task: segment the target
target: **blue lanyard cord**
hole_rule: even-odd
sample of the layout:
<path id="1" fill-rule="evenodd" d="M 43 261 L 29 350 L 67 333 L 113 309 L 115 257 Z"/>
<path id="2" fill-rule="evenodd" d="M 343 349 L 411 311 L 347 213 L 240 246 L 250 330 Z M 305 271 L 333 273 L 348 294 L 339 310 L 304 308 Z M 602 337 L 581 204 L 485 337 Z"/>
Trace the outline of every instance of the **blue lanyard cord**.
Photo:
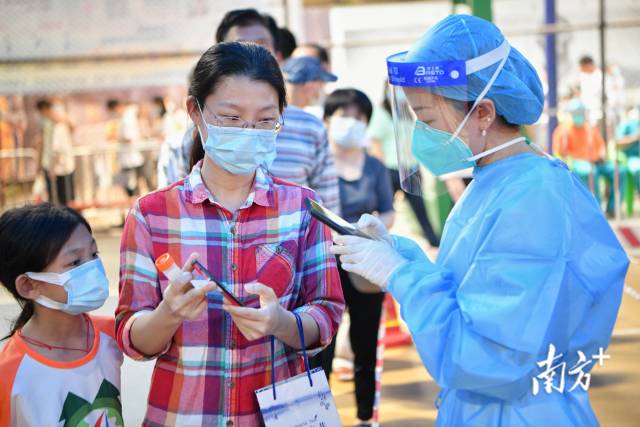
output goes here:
<path id="1" fill-rule="evenodd" d="M 313 387 L 313 383 L 310 370 L 309 365 L 304 338 L 304 332 L 300 315 L 294 312 L 293 313 L 296 319 L 303 355 L 304 365 L 306 371 L 309 379 L 310 387 Z"/>
<path id="2" fill-rule="evenodd" d="M 275 374 L 275 338 L 273 335 L 270 337 L 271 345 L 271 379 L 272 385 L 273 399 L 276 400 Z"/>
<path id="3" fill-rule="evenodd" d="M 313 387 L 313 383 L 310 370 L 309 365 L 304 338 L 304 332 L 300 315 L 297 313 L 293 312 L 296 319 L 297 327 L 300 339 L 301 347 L 303 353 L 304 365 L 309 379 L 310 387 Z M 271 379 L 272 385 L 273 399 L 276 400 L 275 373 L 275 337 L 270 335 L 271 347 Z"/>

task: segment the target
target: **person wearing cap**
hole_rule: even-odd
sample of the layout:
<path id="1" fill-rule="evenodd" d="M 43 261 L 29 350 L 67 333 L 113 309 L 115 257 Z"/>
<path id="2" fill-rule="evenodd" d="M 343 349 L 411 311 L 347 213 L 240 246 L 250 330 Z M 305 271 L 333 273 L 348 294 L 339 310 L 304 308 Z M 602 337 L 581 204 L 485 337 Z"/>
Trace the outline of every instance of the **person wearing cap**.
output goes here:
<path id="1" fill-rule="evenodd" d="M 326 71 L 330 72 L 332 71 L 331 66 L 330 56 L 328 50 L 320 44 L 314 43 L 308 43 L 297 47 L 293 52 L 291 56 L 294 57 L 300 57 L 309 56 L 317 58 L 321 62 L 322 66 Z"/>
<path id="2" fill-rule="evenodd" d="M 418 185 L 418 164 L 435 177 L 472 166 L 474 178 L 446 221 L 437 260 L 431 260 L 414 241 L 389 234 L 381 222 L 369 214 L 360 218 L 357 227 L 376 239 L 347 236 L 334 237 L 333 253 L 340 256 L 343 269 L 359 275 L 389 292 L 397 301 L 424 364 L 442 390 L 435 405 L 439 408 L 436 427 L 481 426 L 531 427 L 536 426 L 598 426 L 598 422 L 589 402 L 588 381 L 591 370 L 608 345 L 617 315 L 629 260 L 590 192 L 563 162 L 545 154 L 532 143 L 520 136 L 519 126 L 536 122 L 543 111 L 543 88 L 533 66 L 505 38 L 496 25 L 476 17 L 452 14 L 434 26 L 408 50 L 386 60 L 393 92 L 393 112 L 403 189 L 411 191 Z"/>
<path id="3" fill-rule="evenodd" d="M 318 59 L 322 67 L 327 72 L 332 73 L 329 53 L 327 49 L 316 43 L 309 43 L 297 47 L 292 54 L 292 58 L 305 57 L 312 57 Z M 324 89 L 320 91 L 320 95 L 314 104 L 308 105 L 304 108 L 304 110 L 323 120 L 324 108 L 326 95 L 326 91 Z"/>
<path id="4" fill-rule="evenodd" d="M 283 70 L 287 87 L 288 98 L 289 104 L 299 108 L 305 109 L 315 105 L 322 105 L 324 100 L 326 83 L 337 81 L 337 76 L 325 70 L 320 60 L 314 57 L 308 56 L 303 56 L 299 57 L 293 57 L 286 61 L 283 66 Z"/>

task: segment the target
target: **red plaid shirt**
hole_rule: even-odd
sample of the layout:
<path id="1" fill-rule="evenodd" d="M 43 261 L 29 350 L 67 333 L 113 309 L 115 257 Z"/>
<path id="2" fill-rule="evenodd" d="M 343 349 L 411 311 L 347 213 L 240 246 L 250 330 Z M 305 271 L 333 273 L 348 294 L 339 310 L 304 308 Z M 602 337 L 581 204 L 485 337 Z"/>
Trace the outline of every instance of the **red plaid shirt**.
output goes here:
<path id="1" fill-rule="evenodd" d="M 336 331 L 344 308 L 344 302 L 334 257 L 329 252 L 331 237 L 329 229 L 311 217 L 304 205 L 305 196 L 316 198 L 313 191 L 272 177 L 261 169 L 257 171 L 253 191 L 245 203 L 234 215 L 217 203 L 202 181 L 199 164 L 187 178 L 139 199 L 127 218 L 121 244 L 120 291 L 117 312 L 117 339 L 124 352 L 134 359 L 145 359 L 134 347 L 128 337 L 134 317 L 157 307 L 168 284 L 167 278 L 155 270 L 154 259 L 168 251 L 181 266 L 192 252 L 199 252 L 201 260 L 217 281 L 231 290 L 248 306 L 259 307 L 258 297 L 245 294 L 243 285 L 256 280 L 273 288 L 286 309 L 310 315 L 320 327 L 321 347 L 328 344 Z M 221 307 L 223 298 L 217 291 L 209 294 L 209 308 L 199 320 L 183 322 L 165 351 L 157 355 L 144 426 L 249 426 L 262 424 L 254 391 L 271 383 L 269 338 L 248 342 Z M 303 371 L 297 351 L 276 340 L 276 376 L 278 380 L 293 376 Z"/>

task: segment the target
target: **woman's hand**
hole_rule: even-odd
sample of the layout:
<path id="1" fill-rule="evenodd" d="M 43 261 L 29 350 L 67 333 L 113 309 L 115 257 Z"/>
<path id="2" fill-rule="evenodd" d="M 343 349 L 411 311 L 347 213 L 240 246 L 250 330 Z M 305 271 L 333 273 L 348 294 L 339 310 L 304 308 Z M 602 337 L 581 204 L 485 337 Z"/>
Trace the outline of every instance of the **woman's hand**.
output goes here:
<path id="1" fill-rule="evenodd" d="M 168 286 L 163 293 L 163 302 L 157 307 L 175 319 L 181 322 L 185 320 L 194 320 L 200 317 L 205 310 L 208 304 L 207 293 L 216 289 L 215 283 L 211 282 L 199 288 L 195 288 L 191 285 L 193 265 L 198 255 L 194 253 L 189 258 L 182 269 L 183 271 L 177 279 L 169 282 Z"/>
<path id="2" fill-rule="evenodd" d="M 293 314 L 283 308 L 280 304 L 275 292 L 269 287 L 257 282 L 245 285 L 245 291 L 250 294 L 259 295 L 260 299 L 260 308 L 256 308 L 240 307 L 228 304 L 226 298 L 222 308 L 231 315 L 234 322 L 246 339 L 252 341 L 270 335 L 280 336 L 287 335 Z"/>
<path id="3" fill-rule="evenodd" d="M 196 289 L 189 283 L 192 279 L 193 263 L 198 255 L 193 253 L 183 267 L 183 271 L 175 281 L 171 281 L 164 292 L 162 302 L 152 311 L 143 313 L 132 322 L 130 334 L 132 346 L 139 352 L 150 357 L 155 356 L 167 350 L 176 332 L 185 320 L 193 320 L 199 318 L 207 308 L 207 293 L 215 289 L 216 285 L 212 282 L 200 288 Z"/>

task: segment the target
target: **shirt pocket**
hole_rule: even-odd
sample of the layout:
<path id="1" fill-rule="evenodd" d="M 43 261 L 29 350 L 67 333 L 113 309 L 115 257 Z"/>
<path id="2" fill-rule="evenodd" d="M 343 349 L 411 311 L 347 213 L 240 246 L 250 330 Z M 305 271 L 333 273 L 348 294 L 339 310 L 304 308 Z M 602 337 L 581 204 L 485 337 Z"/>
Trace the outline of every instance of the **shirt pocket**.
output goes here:
<path id="1" fill-rule="evenodd" d="M 280 298 L 288 294 L 294 282 L 297 251 L 298 246 L 296 241 L 292 240 L 282 242 L 265 244 L 257 246 L 255 251 L 256 263 L 256 280 L 272 288 L 278 297 Z"/>

